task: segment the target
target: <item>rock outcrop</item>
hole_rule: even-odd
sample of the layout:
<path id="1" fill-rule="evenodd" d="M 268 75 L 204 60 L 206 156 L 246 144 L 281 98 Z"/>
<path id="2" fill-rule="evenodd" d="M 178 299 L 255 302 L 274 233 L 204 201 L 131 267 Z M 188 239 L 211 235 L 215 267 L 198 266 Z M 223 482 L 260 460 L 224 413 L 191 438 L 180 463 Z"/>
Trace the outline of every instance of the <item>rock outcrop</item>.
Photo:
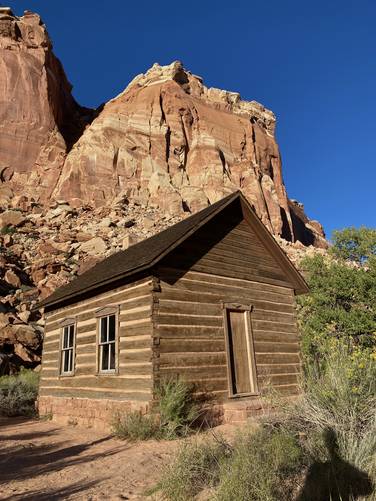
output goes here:
<path id="1" fill-rule="evenodd" d="M 183 68 L 179 61 L 167 66 L 155 65 L 147 72 L 136 77 L 121 94 L 107 103 L 99 115 L 87 129 L 68 154 L 54 193 L 54 197 L 67 199 L 77 206 L 84 202 L 102 206 L 121 193 L 136 201 L 160 208 L 172 214 L 188 211 L 194 212 L 219 199 L 230 192 L 240 188 L 254 206 L 260 218 L 273 234 L 292 241 L 298 237 L 307 244 L 325 245 L 321 225 L 315 224 L 309 227 L 299 211 L 292 211 L 283 181 L 280 156 L 274 133 L 276 119 L 273 113 L 254 101 L 243 101 L 238 93 L 205 87 L 201 79 Z"/>
<path id="2" fill-rule="evenodd" d="M 86 115 L 90 115 L 90 110 L 83 109 L 76 103 L 71 94 L 71 87 L 65 75 L 62 65 L 52 52 L 52 45 L 45 26 L 38 15 L 27 11 L 22 17 L 15 16 L 9 8 L 0 7 L 0 196 L 24 196 L 45 201 L 49 199 L 59 177 L 67 152 L 82 133 Z M 9 188 L 13 190 L 10 195 Z"/>
<path id="3" fill-rule="evenodd" d="M 28 208 L 33 201 L 47 205 L 52 200 L 66 199 L 75 208 L 87 203 L 97 207 L 110 205 L 115 197 L 122 195 L 147 206 L 156 207 L 169 214 L 197 211 L 239 187 L 254 206 L 260 218 L 273 234 L 291 241 L 299 240 L 305 244 L 326 245 L 321 225 L 308 220 L 300 206 L 289 201 L 283 181 L 279 150 L 274 135 L 275 115 L 255 101 L 243 101 L 238 93 L 205 87 L 201 78 L 190 73 L 178 61 L 166 66 L 155 65 L 144 74 L 137 76 L 122 93 L 95 112 L 78 106 L 71 94 L 71 88 L 61 64 L 52 52 L 52 45 L 45 26 L 38 15 L 27 11 L 22 17 L 15 16 L 9 8 L 0 7 L 0 201 L 9 202 L 16 208 Z"/>

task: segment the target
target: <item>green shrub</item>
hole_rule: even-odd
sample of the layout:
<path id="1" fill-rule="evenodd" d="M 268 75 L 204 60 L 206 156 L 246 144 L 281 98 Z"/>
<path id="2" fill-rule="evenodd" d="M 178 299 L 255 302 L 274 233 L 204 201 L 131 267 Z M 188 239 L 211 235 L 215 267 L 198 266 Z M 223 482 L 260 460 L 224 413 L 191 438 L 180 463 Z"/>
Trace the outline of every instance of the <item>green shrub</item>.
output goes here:
<path id="1" fill-rule="evenodd" d="M 142 415 L 138 410 L 121 415 L 116 416 L 113 423 L 113 432 L 118 438 L 132 440 L 130 441 L 147 440 L 153 438 L 158 438 L 159 434 L 159 425 L 154 415 Z"/>
<path id="2" fill-rule="evenodd" d="M 300 327 L 302 332 L 302 345 L 303 353 L 306 363 L 310 365 L 314 363 L 319 366 L 326 359 L 326 355 L 331 349 L 331 340 L 342 339 L 351 347 L 359 347 L 364 350 L 376 351 L 376 230 L 364 228 L 349 228 L 344 230 L 334 232 L 333 245 L 330 250 L 331 257 L 315 256 L 302 260 L 299 267 L 304 270 L 310 289 L 310 294 L 298 298 Z"/>
<path id="3" fill-rule="evenodd" d="M 16 231 L 15 227 L 6 225 L 7 226 L 2 227 L 0 231 L 1 234 L 6 235 L 4 234 L 9 234 L 11 235 L 15 233 Z"/>
<path id="4" fill-rule="evenodd" d="M 186 501 L 192 499 L 203 490 L 210 489 L 217 485 L 219 480 L 220 465 L 231 452 L 231 447 L 223 440 L 205 439 L 201 440 L 195 439 L 186 441 L 181 447 L 173 461 L 169 466 L 164 469 L 161 479 L 154 489 L 149 492 L 149 495 L 159 491 L 165 499 L 173 501 Z"/>
<path id="5" fill-rule="evenodd" d="M 162 434 L 166 439 L 174 438 L 185 435 L 190 431 L 194 423 L 198 418 L 200 413 L 198 406 L 195 401 L 193 395 L 194 388 L 186 383 L 180 378 L 164 380 L 158 387 L 156 394 L 158 401 L 158 411 L 160 419 L 160 425 Z"/>
<path id="6" fill-rule="evenodd" d="M 319 372 L 312 367 L 307 370 L 304 395 L 297 403 L 287 408 L 287 425 L 295 431 L 303 433 L 306 438 L 303 443 L 305 451 L 311 462 L 320 461 L 327 461 L 331 459 L 331 452 L 326 439 L 329 430 L 335 437 L 338 457 L 369 475 L 372 481 L 376 483 L 376 365 L 373 355 L 359 349 L 349 349 L 343 342 L 337 341 L 332 343 L 332 348 Z"/>
<path id="7" fill-rule="evenodd" d="M 187 501 L 193 499 L 196 495 L 205 493 L 205 499 L 211 499 L 219 501 L 275 501 L 292 499 L 293 494 L 296 490 L 296 479 L 299 469 L 301 458 L 301 449 L 296 439 L 289 432 L 267 428 L 262 428 L 258 430 L 244 428 L 237 434 L 233 445 L 215 437 L 201 440 L 191 440 L 183 444 L 171 465 L 164 470 L 160 481 L 152 492 L 160 491 L 164 499 L 172 501 Z"/>
<path id="8" fill-rule="evenodd" d="M 160 439 L 172 439 L 186 435 L 191 431 L 195 421 L 199 415 L 199 409 L 193 397 L 193 387 L 179 378 L 164 381 L 158 386 L 156 394 L 157 398 L 157 404 L 150 415 L 142 415 L 139 411 L 116 415 L 113 422 L 113 433 L 120 438 L 134 440 L 145 440 L 153 438 Z"/>
<path id="9" fill-rule="evenodd" d="M 297 440 L 291 433 L 283 430 L 274 430 L 266 428 L 262 428 L 256 432 L 251 430 L 238 435 L 235 441 L 232 457 L 221 465 L 220 479 L 216 495 L 218 501 L 250 500 L 255 501 L 271 501 L 292 499 L 296 486 L 295 477 L 301 467 L 301 450 Z"/>
<path id="10" fill-rule="evenodd" d="M 0 377 L 0 415 L 11 416 L 31 416 L 35 415 L 35 403 L 38 393 L 39 375 L 31 370 L 22 369 L 19 374 L 11 376 L 6 376 Z"/>

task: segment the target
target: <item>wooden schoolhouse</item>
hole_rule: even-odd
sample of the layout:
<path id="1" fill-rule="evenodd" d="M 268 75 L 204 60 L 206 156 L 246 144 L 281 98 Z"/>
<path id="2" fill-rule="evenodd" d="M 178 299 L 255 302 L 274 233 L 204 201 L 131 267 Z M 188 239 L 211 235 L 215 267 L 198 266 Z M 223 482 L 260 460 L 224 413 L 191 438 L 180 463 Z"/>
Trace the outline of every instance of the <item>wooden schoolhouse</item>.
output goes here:
<path id="1" fill-rule="evenodd" d="M 288 397 L 299 392 L 300 354 L 299 338 L 295 310 L 295 295 L 308 292 L 306 283 L 261 221 L 243 195 L 238 191 L 159 233 L 107 258 L 44 300 L 45 330 L 39 398 L 39 414 L 51 414 L 56 421 L 107 426 L 115 412 L 139 409 L 146 413 L 154 404 L 156 385 L 165 378 L 180 376 L 194 385 L 197 393 L 208 396 L 219 420 L 238 420 L 261 411 L 264 388 L 271 386 Z"/>

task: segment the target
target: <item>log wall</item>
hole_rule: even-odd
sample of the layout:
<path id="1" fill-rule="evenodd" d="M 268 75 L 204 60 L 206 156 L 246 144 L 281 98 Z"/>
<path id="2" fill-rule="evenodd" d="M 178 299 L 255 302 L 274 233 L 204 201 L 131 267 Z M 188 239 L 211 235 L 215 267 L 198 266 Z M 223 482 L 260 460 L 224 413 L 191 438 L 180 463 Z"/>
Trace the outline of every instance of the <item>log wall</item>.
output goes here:
<path id="1" fill-rule="evenodd" d="M 254 305 L 251 316 L 256 362 L 258 385 L 262 392 L 270 384 L 285 396 L 298 393 L 298 380 L 300 372 L 300 349 L 295 310 L 295 295 L 293 287 L 286 272 L 257 236 L 238 210 L 221 214 L 220 218 L 209 223 L 182 244 L 160 263 L 155 272 L 160 280 L 160 291 L 154 294 L 154 320 L 155 367 L 157 379 L 178 373 L 197 385 L 199 391 L 212 393 L 220 401 L 227 400 L 229 393 L 224 327 L 223 302 Z"/>
<path id="2" fill-rule="evenodd" d="M 155 315 L 154 344 L 156 345 L 155 366 L 159 378 L 179 374 L 187 380 L 197 385 L 199 391 L 213 393 L 220 401 L 228 397 L 228 382 L 222 302 L 252 304 L 251 320 L 254 342 L 258 383 L 261 390 L 270 384 L 283 394 L 289 395 L 296 394 L 298 390 L 298 377 L 300 373 L 300 356 L 299 339 L 296 322 L 294 290 L 286 288 L 250 281 L 191 271 L 186 272 L 182 277 L 181 271 L 170 268 L 160 268 L 160 292 L 155 293 Z M 171 279 L 176 279 L 175 283 L 171 285 Z"/>
<path id="3" fill-rule="evenodd" d="M 152 399 L 153 388 L 152 369 L 152 278 L 146 278 L 133 283 L 56 310 L 46 314 L 46 320 L 40 384 L 40 403 L 45 396 L 47 401 L 51 401 L 51 397 L 102 399 L 139 402 L 141 406 Z M 116 374 L 97 374 L 97 335 L 96 331 L 97 325 L 96 310 L 109 306 L 119 306 L 118 323 L 118 341 L 117 345 L 118 369 Z M 76 328 L 75 372 L 73 376 L 60 375 L 59 369 L 60 361 L 60 341 L 62 333 L 61 322 L 68 318 L 76 318 Z"/>

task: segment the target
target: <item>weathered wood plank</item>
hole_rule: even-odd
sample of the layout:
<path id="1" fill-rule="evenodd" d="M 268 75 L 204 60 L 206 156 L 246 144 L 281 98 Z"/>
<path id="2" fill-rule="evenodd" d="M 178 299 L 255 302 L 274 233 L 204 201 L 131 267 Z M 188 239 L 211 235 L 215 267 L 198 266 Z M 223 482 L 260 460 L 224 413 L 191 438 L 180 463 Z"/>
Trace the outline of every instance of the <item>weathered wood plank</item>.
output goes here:
<path id="1" fill-rule="evenodd" d="M 188 300 L 192 300 L 192 296 L 190 296 L 186 293 L 189 291 L 197 296 L 197 301 L 210 302 L 220 302 L 221 300 L 230 301 L 229 296 L 235 300 L 243 299 L 250 301 L 269 301 L 280 304 L 286 304 L 291 306 L 292 303 L 291 296 L 280 292 L 260 291 L 250 285 L 249 287 L 240 286 L 237 284 L 219 284 L 215 282 L 207 282 L 203 279 L 199 282 L 184 278 L 176 281 L 173 286 L 164 280 L 161 282 L 162 291 L 159 297 L 162 299 L 179 299 L 178 292 L 185 293 Z M 181 298 L 185 298 L 182 294 Z"/>
<path id="2" fill-rule="evenodd" d="M 279 322 L 260 320 L 254 319 L 252 316 L 252 324 L 254 331 L 282 332 L 291 333 L 297 333 L 297 326 L 293 323 Z"/>
<path id="3" fill-rule="evenodd" d="M 285 343 L 287 342 L 282 343 L 270 342 L 271 343 L 261 342 L 255 341 L 254 346 L 255 344 L 255 351 L 256 357 L 258 353 L 281 353 L 285 354 L 294 353 L 299 353 L 299 345 L 296 343 Z"/>
<path id="4" fill-rule="evenodd" d="M 277 374 L 294 374 L 292 373 L 301 374 L 301 368 L 300 364 L 275 364 L 263 365 L 259 364 L 257 368 L 258 375 L 263 375 L 265 376 Z"/>
<path id="5" fill-rule="evenodd" d="M 140 311 L 133 312 L 129 312 L 125 311 L 120 314 L 120 322 L 129 322 L 135 320 L 145 319 L 146 320 L 150 317 L 151 313 L 151 308 L 147 306 L 147 309 L 144 309 Z"/>
<path id="6" fill-rule="evenodd" d="M 54 323 L 58 322 L 68 317 L 86 314 L 88 312 L 93 312 L 97 309 L 108 304 L 121 304 L 129 300 L 139 299 L 140 296 L 151 295 L 150 284 L 152 280 L 148 279 L 141 284 L 136 284 L 128 287 L 126 286 L 93 298 L 88 299 L 72 305 L 67 306 L 47 315 L 46 320 L 46 324 L 49 326 Z"/>
<path id="7" fill-rule="evenodd" d="M 220 339 L 196 339 L 198 338 L 190 339 L 169 339 L 162 338 L 159 347 L 159 353 L 188 353 L 186 352 L 198 353 L 203 351 L 206 352 L 225 352 L 225 343 L 224 338 Z"/>
<path id="8" fill-rule="evenodd" d="M 198 261 L 191 266 L 191 269 L 202 272 L 230 277 L 234 277 L 246 280 L 250 280 L 282 286 L 289 287 L 290 283 L 276 276 L 271 272 L 258 268 L 247 269 L 243 267 L 232 264 L 227 264 L 219 261 L 217 262 L 206 257 L 205 261 Z M 189 265 L 182 259 L 175 263 L 184 269 L 185 265 L 188 269 Z"/>
<path id="9" fill-rule="evenodd" d="M 140 362 L 138 361 L 146 362 L 150 362 L 152 359 L 153 353 L 151 348 L 149 349 L 141 349 L 137 351 L 130 351 L 126 349 L 125 351 L 120 353 L 119 358 L 120 363 L 126 364 L 128 362 L 132 363 L 133 362 Z"/>
<path id="10" fill-rule="evenodd" d="M 247 290 L 250 288 L 263 292 L 267 291 L 273 293 L 282 294 L 283 296 L 290 295 L 292 299 L 294 295 L 293 290 L 289 287 L 274 285 L 246 279 L 241 279 L 237 277 L 229 277 L 218 274 L 209 274 L 204 272 L 200 272 L 192 270 L 184 270 L 177 268 L 174 263 L 174 267 L 170 266 L 158 266 L 158 271 L 161 276 L 161 280 L 164 277 L 177 278 L 181 279 L 182 275 L 184 280 L 194 281 L 199 283 L 207 283 L 227 286 L 229 285 L 238 288 L 246 288 Z"/>
<path id="11" fill-rule="evenodd" d="M 177 325 L 198 326 L 205 327 L 212 326 L 219 327 L 223 325 L 223 320 L 222 316 L 205 316 L 201 315 L 199 316 L 179 314 L 159 314 L 157 318 L 157 322 L 161 325 Z"/>
<path id="12" fill-rule="evenodd" d="M 277 332 L 257 331 L 253 330 L 253 336 L 255 341 L 260 342 L 284 342 L 299 343 L 299 336 L 295 333 L 281 333 Z"/>
<path id="13" fill-rule="evenodd" d="M 47 388 L 41 387 L 39 394 L 42 396 L 48 396 L 81 398 L 102 399 L 107 399 L 125 401 L 149 401 L 152 396 L 151 392 L 124 391 L 118 392 L 89 390 L 84 388 Z"/>
<path id="14" fill-rule="evenodd" d="M 217 314 L 218 311 L 221 311 L 221 301 L 227 298 L 218 294 L 206 293 L 202 294 L 192 291 L 188 291 L 178 288 L 173 291 L 173 289 L 165 290 L 158 294 L 160 313 L 167 313 L 176 311 L 184 313 L 190 311 L 199 313 L 204 310 L 209 314 Z M 257 298 L 257 293 L 252 290 L 245 299 L 255 307 L 251 314 L 260 319 L 276 319 L 284 317 L 289 318 L 295 318 L 294 312 L 294 308 L 292 304 L 282 303 L 282 304 L 269 301 L 261 301 Z M 240 296 L 233 296 L 233 301 L 227 302 L 236 302 L 235 298 Z M 169 298 L 171 290 L 173 298 Z"/>
<path id="15" fill-rule="evenodd" d="M 177 367 L 161 366 L 160 371 L 161 377 L 169 375 L 169 376 L 176 375 L 182 376 L 186 381 L 188 377 L 191 380 L 196 379 L 202 379 L 210 377 L 220 377 L 227 378 L 227 366 L 222 364 L 223 365 L 216 365 L 204 366 L 196 367 L 198 366 Z"/>
<path id="16" fill-rule="evenodd" d="M 90 344 L 85 346 L 77 345 L 76 350 L 76 357 L 81 357 L 86 356 L 90 354 L 96 353 L 96 344 L 94 343 Z"/>
<path id="17" fill-rule="evenodd" d="M 188 314 L 201 315 L 222 316 L 222 311 L 221 305 L 219 302 L 215 304 L 207 303 L 203 303 L 188 301 L 174 301 L 166 300 L 162 298 L 159 303 L 159 310 L 160 314 L 167 314 L 171 313 L 176 314 Z"/>
<path id="18" fill-rule="evenodd" d="M 152 344 L 152 340 L 151 336 L 147 336 L 146 338 L 142 339 L 137 339 L 135 340 L 131 338 L 124 338 L 120 341 L 119 345 L 121 350 L 131 349 L 144 348 L 151 348 Z"/>
<path id="19" fill-rule="evenodd" d="M 259 353 L 255 352 L 256 361 L 256 365 L 261 364 L 261 365 L 270 364 L 274 365 L 291 363 L 298 364 L 300 363 L 300 358 L 299 353 L 282 353 L 284 354 L 278 353 Z"/>
<path id="20" fill-rule="evenodd" d="M 224 365 L 226 364 L 226 357 L 225 353 L 218 353 L 212 352 L 206 353 L 202 352 L 200 353 L 183 353 L 185 354 L 177 353 L 170 354 L 168 353 L 161 353 L 159 358 L 161 368 L 165 366 L 174 367 L 197 366 Z"/>
<path id="21" fill-rule="evenodd" d="M 58 340 L 47 344 L 45 344 L 43 346 L 43 354 L 46 355 L 57 350 L 59 350 L 60 346 L 60 341 Z"/>
<path id="22" fill-rule="evenodd" d="M 223 327 L 217 327 L 185 326 L 187 325 L 180 326 L 176 325 L 170 326 L 159 325 L 155 330 L 154 336 L 155 335 L 161 338 L 195 338 L 193 337 L 201 338 L 223 338 Z"/>
<path id="23" fill-rule="evenodd" d="M 114 376 L 97 376 L 93 375 L 89 376 L 80 376 L 76 375 L 71 377 L 62 377 L 56 381 L 57 380 L 49 380 L 45 378 L 43 379 L 42 386 L 46 388 L 51 386 L 56 387 L 64 387 L 68 388 L 82 387 L 90 389 L 107 389 L 110 391 L 115 389 L 124 390 L 150 390 L 152 387 L 152 382 L 151 377 L 147 379 L 145 378 L 131 378 L 133 379 L 122 378 L 118 375 Z"/>

